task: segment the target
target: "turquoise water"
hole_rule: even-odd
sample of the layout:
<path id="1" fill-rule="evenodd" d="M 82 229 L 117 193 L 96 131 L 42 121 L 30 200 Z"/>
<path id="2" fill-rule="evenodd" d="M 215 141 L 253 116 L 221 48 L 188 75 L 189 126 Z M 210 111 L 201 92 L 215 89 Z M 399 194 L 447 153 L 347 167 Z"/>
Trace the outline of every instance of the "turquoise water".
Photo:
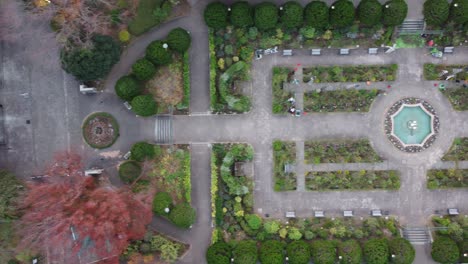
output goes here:
<path id="1" fill-rule="evenodd" d="M 404 106 L 402 110 L 393 118 L 394 133 L 400 140 L 406 144 L 421 144 L 426 137 L 431 133 L 431 118 L 420 106 L 412 107 Z M 417 121 L 417 128 L 411 134 L 411 130 L 408 127 L 408 121 Z"/>

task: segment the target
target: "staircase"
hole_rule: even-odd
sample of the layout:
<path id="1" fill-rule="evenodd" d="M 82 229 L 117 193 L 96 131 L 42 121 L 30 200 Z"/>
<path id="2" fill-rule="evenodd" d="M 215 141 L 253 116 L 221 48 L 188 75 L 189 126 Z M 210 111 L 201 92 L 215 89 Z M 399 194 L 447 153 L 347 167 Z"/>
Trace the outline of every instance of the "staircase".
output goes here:
<path id="1" fill-rule="evenodd" d="M 431 242 L 430 234 L 430 230 L 426 227 L 405 227 L 403 230 L 403 237 L 408 240 L 411 244 L 418 245 L 422 245 Z"/>
<path id="2" fill-rule="evenodd" d="M 422 19 L 415 19 L 417 20 L 411 19 L 406 19 L 399 27 L 398 25 L 398 30 L 399 34 L 421 34 L 424 32 L 425 26 L 425 21 Z"/>
<path id="3" fill-rule="evenodd" d="M 173 142 L 172 127 L 172 116 L 170 115 L 159 115 L 157 117 L 156 115 L 155 130 L 156 143 L 159 144 L 172 144 Z"/>

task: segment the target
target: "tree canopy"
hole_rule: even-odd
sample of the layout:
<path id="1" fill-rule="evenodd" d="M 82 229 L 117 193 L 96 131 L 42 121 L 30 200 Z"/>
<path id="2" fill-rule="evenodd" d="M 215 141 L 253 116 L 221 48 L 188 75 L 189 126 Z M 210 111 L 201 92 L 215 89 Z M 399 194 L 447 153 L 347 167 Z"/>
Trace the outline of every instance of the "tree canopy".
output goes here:
<path id="1" fill-rule="evenodd" d="M 403 23 L 403 22 L 407 15 L 408 11 L 408 7 L 405 1 L 403 0 L 393 0 L 386 2 L 383 6 L 383 16 L 382 14 L 383 19 L 382 21 L 384 25 L 389 26 L 397 26 Z"/>
<path id="2" fill-rule="evenodd" d="M 338 0 L 331 5 L 330 10 L 330 24 L 334 26 L 334 27 L 341 28 L 350 26 L 353 24 L 355 17 L 355 10 L 354 6 L 352 2 L 348 0 Z"/>
<path id="3" fill-rule="evenodd" d="M 311 1 L 311 2 L 307 4 L 305 8 L 304 13 L 305 24 L 317 29 L 323 29 L 327 27 L 329 23 L 329 9 L 326 3 L 325 3 L 321 1 Z"/>
<path id="4" fill-rule="evenodd" d="M 204 11 L 204 19 L 207 26 L 216 29 L 223 28 L 227 26 L 228 15 L 228 11 L 227 6 L 220 2 L 214 2 L 207 5 Z"/>
<path id="5" fill-rule="evenodd" d="M 255 26 L 260 30 L 266 30 L 275 28 L 278 22 L 278 9 L 275 4 L 274 4 L 270 2 L 265 2 L 258 4 L 255 8 L 254 18 Z"/>
<path id="6" fill-rule="evenodd" d="M 368 26 L 372 26 L 376 24 L 380 23 L 382 15 L 382 6 L 378 0 L 362 0 L 359 4 L 357 10 L 359 21 L 363 24 Z"/>
<path id="7" fill-rule="evenodd" d="M 283 5 L 283 9 L 281 13 L 281 17 L 280 20 L 282 25 L 287 28 L 295 28 L 299 27 L 304 23 L 303 18 L 303 8 L 298 2 L 294 1 L 288 1 Z"/>
<path id="8" fill-rule="evenodd" d="M 236 27 L 242 27 L 240 28 L 252 26 L 254 24 L 253 17 L 253 9 L 248 2 L 244 1 L 239 1 L 234 3 L 231 7 L 231 11 L 230 18 L 231 24 Z"/>

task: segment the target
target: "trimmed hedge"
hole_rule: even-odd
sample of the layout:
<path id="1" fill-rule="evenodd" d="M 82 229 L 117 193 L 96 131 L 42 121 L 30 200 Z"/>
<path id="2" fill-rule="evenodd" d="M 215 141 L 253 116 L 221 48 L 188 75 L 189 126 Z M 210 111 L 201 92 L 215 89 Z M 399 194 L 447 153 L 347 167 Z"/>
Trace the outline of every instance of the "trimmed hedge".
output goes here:
<path id="1" fill-rule="evenodd" d="M 194 222 L 196 218 L 196 214 L 195 209 L 190 206 L 190 204 L 186 203 L 176 205 L 169 214 L 169 219 L 177 226 L 183 228 L 190 228 L 190 227 Z"/>
<path id="2" fill-rule="evenodd" d="M 270 2 L 264 2 L 260 4 L 259 4 L 255 7 L 254 18 L 254 22 L 256 27 L 260 30 L 266 30 L 275 28 L 278 22 L 278 9 L 276 5 Z"/>
<path id="3" fill-rule="evenodd" d="M 311 252 L 310 247 L 308 243 L 302 240 L 298 241 L 294 241 L 288 244 L 286 249 L 287 251 L 287 255 L 289 259 L 288 263 L 291 264 L 305 264 L 309 263 L 311 256 Z"/>
<path id="4" fill-rule="evenodd" d="M 280 20 L 283 26 L 287 28 L 296 28 L 302 25 L 303 23 L 303 8 L 298 2 L 294 1 L 288 1 L 290 2 L 286 2 L 283 6 L 283 11 L 282 9 Z"/>
<path id="5" fill-rule="evenodd" d="M 438 236 L 434 241 L 432 245 L 431 255 L 434 261 L 445 264 L 456 263 L 459 259 L 459 249 L 455 241 L 448 237 L 442 236 Z"/>
<path id="6" fill-rule="evenodd" d="M 131 102 L 132 109 L 136 114 L 140 116 L 145 117 L 151 116 L 157 113 L 157 105 L 155 101 L 151 95 L 139 95 L 134 98 Z"/>
<path id="7" fill-rule="evenodd" d="M 330 8 L 330 17 L 329 17 L 331 25 L 338 28 L 342 28 L 350 26 L 353 24 L 355 17 L 355 10 L 354 6 L 352 2 L 348 0 L 339 0 L 335 2 L 334 2 Z"/>
<path id="8" fill-rule="evenodd" d="M 279 241 L 275 240 L 269 240 L 261 244 L 260 251 L 260 255 L 259 253 L 261 263 L 276 264 L 283 264 L 284 262 L 285 257 L 284 252 L 284 244 Z"/>
<path id="9" fill-rule="evenodd" d="M 146 58 L 151 61 L 154 65 L 166 65 L 172 62 L 172 54 L 170 50 L 169 49 L 165 49 L 163 46 L 165 42 L 161 40 L 157 40 L 152 42 L 151 42 L 146 49 Z"/>
<path id="10" fill-rule="evenodd" d="M 415 258 L 415 251 L 413 247 L 408 240 L 407 240 L 401 237 L 390 240 L 388 243 L 389 250 L 391 254 L 396 255 L 394 256 L 396 257 L 392 258 L 392 263 L 399 264 L 412 264 Z"/>
<path id="11" fill-rule="evenodd" d="M 304 12 L 305 24 L 317 29 L 323 29 L 327 27 L 329 23 L 329 9 L 326 3 L 325 3 L 321 1 L 313 1 L 309 3 L 305 6 Z"/>
<path id="12" fill-rule="evenodd" d="M 143 81 L 148 80 L 152 78 L 156 72 L 156 67 L 148 60 L 144 58 L 137 60 L 132 66 L 132 72 L 133 74 L 138 80 Z"/>
<path id="13" fill-rule="evenodd" d="M 338 244 L 338 255 L 343 256 L 342 263 L 353 264 L 361 264 L 362 262 L 362 250 L 360 245 L 358 241 L 354 240 L 348 240 Z"/>
<path id="14" fill-rule="evenodd" d="M 229 108 L 235 111 L 240 112 L 247 112 L 250 110 L 251 104 L 250 100 L 248 96 L 242 95 L 237 96 L 230 94 L 230 86 L 234 80 L 246 75 L 246 73 L 249 69 L 249 65 L 243 61 L 239 61 L 234 64 L 225 71 L 219 78 L 218 82 L 218 86 L 219 92 L 221 96 L 227 103 Z"/>
<path id="15" fill-rule="evenodd" d="M 233 26 L 243 28 L 251 26 L 253 26 L 254 22 L 253 17 L 253 9 L 247 1 L 238 1 L 240 2 L 235 2 L 231 7 L 230 21 Z"/>
<path id="16" fill-rule="evenodd" d="M 364 245 L 364 254 L 365 260 L 367 264 L 383 264 L 388 263 L 389 256 L 389 252 L 388 243 L 386 239 L 379 239 L 375 238 L 367 241 Z"/>
<path id="17" fill-rule="evenodd" d="M 167 37 L 167 42 L 169 46 L 169 48 L 173 50 L 182 54 L 188 50 L 191 44 L 191 37 L 189 33 L 184 29 L 179 27 L 174 29 L 170 31 Z"/>
<path id="18" fill-rule="evenodd" d="M 445 0 L 427 0 L 424 4 L 424 6 L 423 13 L 427 24 L 432 25 L 438 26 L 442 25 L 447 21 L 449 16 L 450 4 Z"/>
<path id="19" fill-rule="evenodd" d="M 313 262 L 316 264 L 333 264 L 335 263 L 336 255 L 336 246 L 334 242 L 335 241 L 325 240 L 316 240 L 311 243 L 311 250 Z"/>
<path id="20" fill-rule="evenodd" d="M 130 76 L 123 76 L 116 82 L 115 89 L 117 95 L 122 99 L 128 101 L 130 101 L 135 97 L 139 95 L 143 92 L 143 86 L 139 84 L 139 83 L 134 77 Z"/>
<path id="21" fill-rule="evenodd" d="M 157 215 L 162 215 L 166 216 L 169 214 L 164 210 L 167 208 L 171 209 L 173 205 L 173 202 L 171 196 L 166 192 L 159 192 L 154 196 L 152 208 L 154 213 Z"/>
<path id="22" fill-rule="evenodd" d="M 382 15 L 382 6 L 378 0 L 362 0 L 359 4 L 357 10 L 358 17 L 360 22 L 365 25 L 368 26 L 373 26 L 379 23 L 380 23 Z"/>
<path id="23" fill-rule="evenodd" d="M 237 244 L 232 252 L 233 253 L 234 263 L 239 264 L 256 264 L 258 259 L 258 252 L 257 248 L 256 241 L 250 240 L 244 240 L 242 241 L 241 241 Z"/>
<path id="24" fill-rule="evenodd" d="M 249 214 L 245 216 L 245 219 L 248 225 L 251 229 L 256 230 L 260 229 L 262 226 L 262 218 L 259 216 L 255 214 Z"/>
<path id="25" fill-rule="evenodd" d="M 151 159 L 153 158 L 155 154 L 154 145 L 151 144 L 146 142 L 137 142 L 132 146 L 131 151 L 131 159 L 141 162 L 142 162 L 147 158 Z"/>
<path id="26" fill-rule="evenodd" d="M 468 21 L 468 0 L 455 0 L 451 2 L 450 11 L 450 20 L 452 20 L 456 23 L 461 24 L 467 23 Z M 455 8 L 455 4 L 457 5 Z"/>
<path id="27" fill-rule="evenodd" d="M 204 19 L 207 26 L 211 28 L 218 29 L 223 28 L 227 26 L 228 13 L 227 6 L 222 3 L 218 2 L 214 2 L 209 4 L 208 4 L 204 11 Z"/>
<path id="28" fill-rule="evenodd" d="M 231 262 L 232 254 L 232 250 L 229 244 L 220 241 L 215 243 L 209 247 L 206 253 L 206 259 L 208 264 L 230 264 Z"/>
<path id="29" fill-rule="evenodd" d="M 383 19 L 382 21 L 384 25 L 389 26 L 397 26 L 403 23 L 403 22 L 406 17 L 408 12 L 408 8 L 407 3 L 403 0 L 393 0 L 386 2 L 383 6 Z"/>
<path id="30" fill-rule="evenodd" d="M 125 183 L 131 183 L 139 177 L 142 171 L 142 169 L 139 163 L 135 161 L 126 161 L 119 166 L 119 176 L 121 180 Z"/>

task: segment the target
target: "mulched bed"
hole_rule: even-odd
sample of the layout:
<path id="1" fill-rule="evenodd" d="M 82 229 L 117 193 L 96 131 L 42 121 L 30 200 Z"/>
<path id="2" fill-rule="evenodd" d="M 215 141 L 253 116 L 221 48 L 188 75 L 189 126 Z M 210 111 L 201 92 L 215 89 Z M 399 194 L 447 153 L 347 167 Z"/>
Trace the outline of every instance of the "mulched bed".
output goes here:
<path id="1" fill-rule="evenodd" d="M 119 136 L 119 127 L 117 122 L 113 116 L 107 113 L 101 112 L 97 112 L 87 117 L 83 124 L 82 128 L 83 136 L 87 144 L 94 148 L 100 149 L 110 147 L 116 141 Z"/>

